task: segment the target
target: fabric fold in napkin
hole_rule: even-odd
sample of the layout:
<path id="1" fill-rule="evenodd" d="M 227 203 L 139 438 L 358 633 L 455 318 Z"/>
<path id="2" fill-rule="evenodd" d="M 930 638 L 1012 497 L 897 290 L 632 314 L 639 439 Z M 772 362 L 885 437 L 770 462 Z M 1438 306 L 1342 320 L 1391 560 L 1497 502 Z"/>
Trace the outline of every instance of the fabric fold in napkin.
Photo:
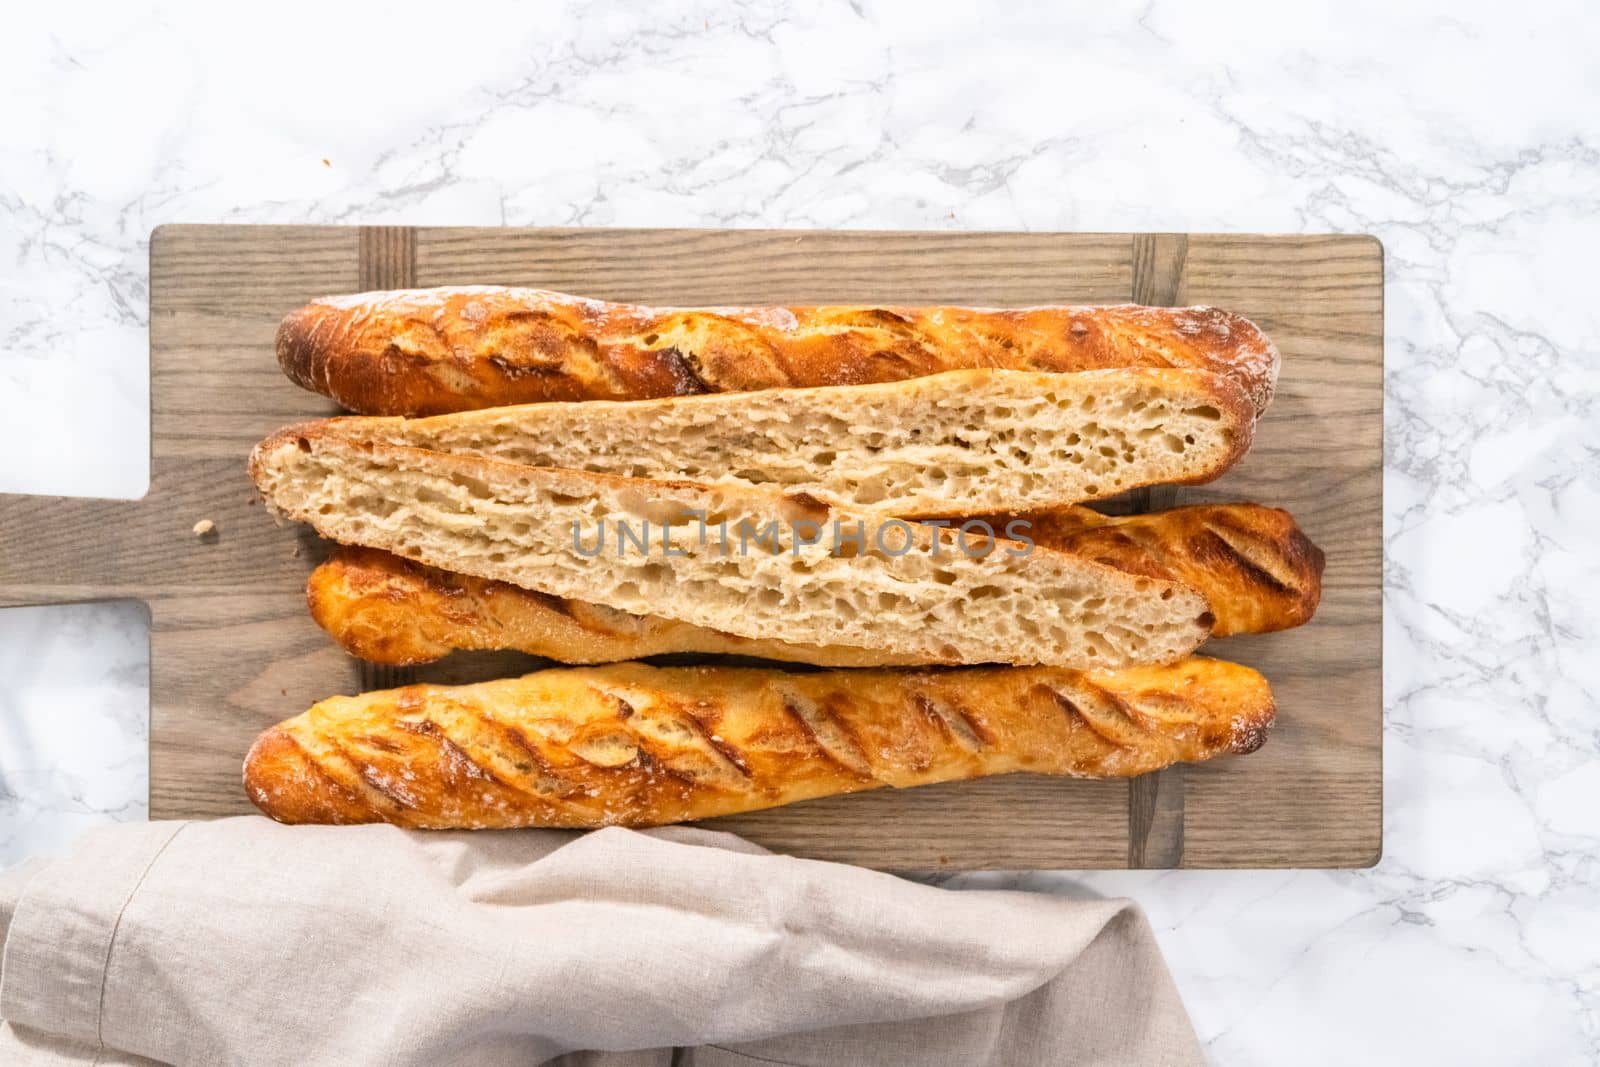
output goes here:
<path id="1" fill-rule="evenodd" d="M 90 832 L 64 857 L 0 876 L 0 928 L 6 936 L 0 979 L 0 1063 L 380 1064 L 629 1067 L 657 1065 L 1191 1064 L 1205 1061 L 1143 915 L 1127 901 L 1071 901 L 1034 894 L 944 890 L 857 868 L 774 855 L 730 835 L 692 829 L 425 833 L 385 827 L 289 827 L 252 817 L 126 825 Z"/>

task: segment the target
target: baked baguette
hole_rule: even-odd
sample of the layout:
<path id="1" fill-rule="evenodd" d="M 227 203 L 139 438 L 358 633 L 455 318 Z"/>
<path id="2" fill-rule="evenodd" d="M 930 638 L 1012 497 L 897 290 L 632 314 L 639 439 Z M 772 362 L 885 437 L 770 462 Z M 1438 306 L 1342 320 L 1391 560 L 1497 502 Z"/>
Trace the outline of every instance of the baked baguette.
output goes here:
<path id="1" fill-rule="evenodd" d="M 256 447 L 251 472 L 272 510 L 339 542 L 387 550 L 434 566 L 639 614 L 651 613 L 747 637 L 868 648 L 956 663 L 1015 662 L 1086 668 L 1176 661 L 1204 640 L 1213 621 L 1203 597 L 1178 582 L 1132 575 L 1079 557 L 996 539 L 974 543 L 955 531 L 822 506 L 802 494 L 622 478 L 357 441 L 315 425 L 286 429 Z"/>
<path id="2" fill-rule="evenodd" d="M 877 508 L 901 518 L 1054 508 L 1153 484 L 1209 482 L 1230 467 L 1248 448 L 1255 420 L 1249 401 L 1231 381 L 1206 372 L 1159 369 L 1127 369 L 1064 374 L 995 370 L 954 371 L 904 382 L 631 401 L 533 404 L 417 419 L 354 417 L 327 422 L 329 431 L 390 444 L 504 459 L 528 465 L 749 487 L 763 485 L 801 491 L 829 505 Z"/>
<path id="3" fill-rule="evenodd" d="M 1049 668 L 981 668 L 952 671 L 792 673 L 731 667 L 654 668 L 632 662 L 601 668 L 563 668 L 463 687 L 418 686 L 327 700 L 261 734 L 244 762 L 244 789 L 264 814 L 288 823 L 390 823 L 423 829 L 642 826 L 713 817 L 885 786 L 903 787 L 1016 772 L 1126 778 L 1170 765 L 1258 749 L 1275 712 L 1268 685 L 1255 670 L 1196 657 L 1175 665 L 1086 674 Z"/>
<path id="4" fill-rule="evenodd" d="M 371 549 L 343 548 L 312 572 L 306 587 L 311 617 L 352 655 L 373 662 L 405 666 L 430 662 L 456 650 L 514 650 L 567 663 L 604 663 L 672 653 L 731 654 L 836 667 L 916 665 L 916 658 L 858 648 L 806 646 L 740 637 L 652 615 L 640 615 L 529 591 L 507 583 L 451 573 Z M 1284 511 L 1253 504 L 1184 506 L 1147 515 L 1110 517 L 1080 506 L 1028 518 L 1029 529 L 1016 529 L 1042 547 L 1075 552 L 1128 572 L 1183 581 L 1204 596 L 1215 616 L 1212 636 L 1282 630 L 1308 621 L 1318 604 L 1323 556 Z M 1015 519 L 999 515 L 986 520 L 1004 532 Z"/>
<path id="5" fill-rule="evenodd" d="M 422 415 L 544 401 L 643 399 L 701 393 L 898 381 L 948 370 L 983 367 L 1054 372 L 1129 367 L 1177 367 L 1211 371 L 1234 379 L 1260 413 L 1270 400 L 1279 368 L 1279 353 L 1259 328 L 1241 316 L 1209 307 L 1058 306 L 1012 309 L 870 306 L 678 309 L 611 303 L 535 289 L 468 287 L 369 293 L 319 299 L 285 317 L 276 335 L 279 364 L 292 380 L 361 414 Z"/>

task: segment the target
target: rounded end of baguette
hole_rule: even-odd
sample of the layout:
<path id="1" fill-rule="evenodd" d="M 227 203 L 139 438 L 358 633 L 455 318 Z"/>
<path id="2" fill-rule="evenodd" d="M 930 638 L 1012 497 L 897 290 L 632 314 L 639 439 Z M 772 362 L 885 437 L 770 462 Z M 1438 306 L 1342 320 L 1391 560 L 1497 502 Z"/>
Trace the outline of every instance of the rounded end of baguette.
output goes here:
<path id="1" fill-rule="evenodd" d="M 1169 516 L 1174 537 L 1171 555 L 1175 576 L 1201 589 L 1219 610 L 1219 624 L 1212 635 L 1220 637 L 1238 633 L 1265 633 L 1299 626 L 1311 620 L 1319 605 L 1325 559 L 1323 551 L 1304 534 L 1287 511 L 1254 504 L 1204 505 L 1176 510 Z"/>
<path id="2" fill-rule="evenodd" d="M 1257 324 L 1242 315 L 1216 307 L 1201 305 L 1178 308 L 1137 305 L 1123 305 L 1102 309 L 1100 327 L 1108 333 L 1108 350 L 1143 352 L 1150 358 L 1149 365 L 1210 371 L 1228 379 L 1242 390 L 1250 404 L 1252 420 L 1264 412 L 1273 397 L 1282 359 L 1277 348 Z"/>
<path id="3" fill-rule="evenodd" d="M 1241 718 L 1235 721 L 1230 752 L 1237 755 L 1248 755 L 1260 749 L 1266 742 L 1269 722 L 1265 723 L 1246 718 Z"/>
<path id="4" fill-rule="evenodd" d="M 309 422 L 282 428 L 260 442 L 252 449 L 247 462 L 248 473 L 272 513 L 281 519 L 288 517 L 277 499 L 275 491 L 278 484 L 285 476 L 290 450 L 311 453 L 315 442 L 321 435 L 321 423 Z"/>
<path id="5" fill-rule="evenodd" d="M 620 396 L 608 377 L 576 369 L 573 359 L 549 359 L 548 345 L 583 352 L 592 346 L 578 325 L 583 300 L 530 290 L 458 287 L 423 290 L 400 290 L 318 298 L 284 317 L 278 328 L 275 345 L 279 366 L 290 380 L 360 415 L 418 417 L 517 404 Z M 530 311 L 537 324 L 529 328 L 524 318 Z M 643 395 L 659 395 L 663 389 L 645 390 Z"/>
<path id="6" fill-rule="evenodd" d="M 1216 694 L 1218 707 L 1233 707 L 1225 744 L 1217 746 L 1235 755 L 1247 755 L 1259 750 L 1266 742 L 1269 730 L 1276 718 L 1276 701 L 1269 684 L 1259 672 L 1241 665 L 1193 656 L 1189 665 L 1203 670 L 1208 669 L 1225 678 Z"/>
<path id="7" fill-rule="evenodd" d="M 1202 305 L 1169 311 L 1173 342 L 1187 345 L 1199 360 L 1196 365 L 1227 377 L 1243 390 L 1250 402 L 1253 417 L 1259 417 L 1269 405 L 1274 395 L 1282 359 L 1277 347 L 1256 323 L 1242 315 L 1216 307 Z"/>
<path id="8" fill-rule="evenodd" d="M 1261 508 L 1269 517 L 1267 534 L 1277 533 L 1275 544 L 1281 547 L 1282 565 L 1285 569 L 1285 577 L 1278 580 L 1273 591 L 1280 594 L 1276 599 L 1283 615 L 1272 629 L 1288 629 L 1309 622 L 1319 607 L 1326 559 L 1324 551 L 1306 536 L 1289 512 L 1275 508 Z"/>
<path id="9" fill-rule="evenodd" d="M 1255 389 L 1252 393 L 1258 416 L 1263 413 L 1274 397 L 1281 366 L 1281 355 L 1274 342 L 1251 320 L 1235 315 L 1236 319 L 1253 335 L 1245 349 L 1247 358 L 1262 369 Z"/>
<path id="10" fill-rule="evenodd" d="M 275 347 L 279 366 L 285 375 L 296 384 L 311 391 L 323 392 L 326 380 L 325 364 L 319 357 L 319 348 L 313 343 L 314 327 L 320 316 L 316 304 L 309 304 L 286 315 L 275 333 Z"/>
<path id="11" fill-rule="evenodd" d="M 291 824 L 350 824 L 380 821 L 372 810 L 347 788 L 327 775 L 287 728 L 292 721 L 270 728 L 259 736 L 247 754 L 243 769 L 243 784 L 246 795 L 262 813 L 279 822 Z"/>
<path id="12" fill-rule="evenodd" d="M 314 301 L 288 314 L 280 323 L 275 338 L 276 357 L 283 373 L 299 386 L 330 399 L 350 411 L 366 415 L 422 415 L 481 407 L 489 403 L 476 396 L 471 381 L 456 382 L 454 388 L 442 388 L 430 368 L 448 364 L 448 351 L 435 330 L 410 318 L 398 294 L 367 294 L 344 300 L 329 298 Z"/>
<path id="13" fill-rule="evenodd" d="M 1261 748 L 1276 717 L 1275 698 L 1265 677 L 1248 666 L 1204 656 L 1192 656 L 1170 665 L 1133 667 L 1115 671 L 1090 673 L 1086 677 L 1137 710 L 1149 727 L 1178 737 L 1184 750 L 1175 758 L 1193 762 L 1223 753 L 1248 754 Z"/>
<path id="14" fill-rule="evenodd" d="M 1216 381 L 1215 395 L 1222 412 L 1221 418 L 1231 429 L 1228 436 L 1233 449 L 1215 469 L 1204 473 L 1195 479 L 1195 483 L 1208 482 L 1230 469 L 1248 453 L 1253 444 L 1254 432 L 1260 408 L 1254 403 L 1244 387 L 1235 379 L 1220 375 L 1211 375 Z"/>
<path id="15" fill-rule="evenodd" d="M 1209 356 L 1214 370 L 1230 377 L 1243 388 L 1250 400 L 1256 417 L 1265 412 L 1274 395 L 1281 365 L 1281 356 L 1275 344 L 1256 323 L 1240 314 L 1213 307 L 1205 306 L 1189 309 L 1203 321 L 1203 332 L 1220 340 L 1215 347 L 1203 346 L 1201 350 Z"/>
<path id="16" fill-rule="evenodd" d="M 311 618 L 349 654 L 368 662 L 392 666 L 414 666 L 439 660 L 456 646 L 439 642 L 429 631 L 429 622 L 448 621 L 461 612 L 453 612 L 448 590 L 439 590 L 429 579 L 429 571 L 409 561 L 375 550 L 345 546 L 313 571 L 307 580 L 306 597 Z"/>

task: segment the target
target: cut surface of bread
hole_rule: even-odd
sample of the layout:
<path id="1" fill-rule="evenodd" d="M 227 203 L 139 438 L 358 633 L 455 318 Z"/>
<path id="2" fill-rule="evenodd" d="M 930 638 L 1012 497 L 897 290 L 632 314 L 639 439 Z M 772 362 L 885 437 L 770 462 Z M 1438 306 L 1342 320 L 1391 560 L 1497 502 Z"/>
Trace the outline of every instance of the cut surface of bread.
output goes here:
<path id="1" fill-rule="evenodd" d="M 741 486 L 772 486 L 804 492 L 829 505 L 873 508 L 906 518 L 1054 508 L 1157 483 L 1182 484 L 1214 480 L 1245 453 L 1251 439 L 1255 416 L 1248 399 L 1232 381 L 1206 372 L 1161 368 L 1054 374 L 1001 370 L 954 371 L 902 382 L 634 401 L 531 404 L 418 419 L 345 418 L 329 422 L 330 431 L 372 441 L 582 471 Z"/>
<path id="2" fill-rule="evenodd" d="M 567 663 L 602 663 L 675 653 L 731 654 L 832 667 L 894 666 L 928 662 L 862 648 L 809 646 L 741 637 L 653 615 L 636 615 L 593 604 L 537 593 L 506 583 L 452 573 L 371 549 L 343 548 L 312 572 L 306 588 L 312 618 L 351 654 L 368 661 L 398 665 L 426 664 L 456 650 L 514 650 Z M 1180 580 L 1203 595 L 1216 618 L 1211 636 L 1271 632 L 1308 622 L 1320 598 L 1321 550 L 1307 539 L 1287 512 L 1256 504 L 1190 505 L 1144 515 L 1111 517 L 1081 506 L 1026 517 L 1027 529 L 1015 528 L 1041 547 L 1071 552 L 1130 573 Z M 1012 527 L 1019 517 L 1000 515 L 986 519 L 997 532 Z"/>
<path id="3" fill-rule="evenodd" d="M 1271 398 L 1280 363 L 1278 351 L 1257 326 L 1244 317 L 1210 307 L 1052 306 L 1012 309 L 890 306 L 659 308 L 607 302 L 536 289 L 461 287 L 368 293 L 319 299 L 285 317 L 277 334 L 278 361 L 290 379 L 361 414 L 423 415 L 515 404 L 578 400 L 625 400 L 709 393 L 899 381 L 950 370 L 987 367 L 1055 373 L 1130 367 L 1185 368 L 1219 373 L 1238 384 L 1259 414 Z"/>
<path id="4" fill-rule="evenodd" d="M 1171 764 L 1258 749 L 1274 716 L 1273 696 L 1259 673 L 1239 665 L 1196 657 L 1169 666 L 1086 673 L 1049 668 L 974 668 L 938 671 L 849 671 L 794 674 L 774 670 L 715 667 L 659 669 L 637 664 L 547 670 L 519 678 L 455 687 L 418 686 L 327 700 L 261 734 L 244 763 L 245 792 L 265 814 L 290 824 L 387 822 L 419 829 L 644 826 L 733 814 L 829 795 L 1018 772 L 1104 778 L 1136 776 Z"/>
<path id="5" fill-rule="evenodd" d="M 1070 555 L 996 539 L 974 545 L 957 531 L 825 507 L 803 494 L 623 478 L 350 440 L 315 424 L 283 431 L 256 447 L 251 474 L 272 509 L 336 541 L 389 551 L 429 565 L 637 614 L 654 614 L 745 637 L 866 648 L 956 663 L 1012 662 L 1087 668 L 1176 661 L 1203 641 L 1214 621 L 1202 596 L 1178 582 L 1129 574 Z"/>

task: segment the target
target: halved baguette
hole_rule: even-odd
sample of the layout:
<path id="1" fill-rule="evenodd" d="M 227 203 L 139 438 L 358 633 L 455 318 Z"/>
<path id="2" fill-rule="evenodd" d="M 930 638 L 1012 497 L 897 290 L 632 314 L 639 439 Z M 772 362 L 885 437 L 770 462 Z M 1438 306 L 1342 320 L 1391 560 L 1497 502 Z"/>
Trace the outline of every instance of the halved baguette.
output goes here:
<path id="1" fill-rule="evenodd" d="M 604 663 L 672 653 L 731 654 L 832 667 L 860 667 L 926 664 L 925 660 L 862 648 L 810 646 L 741 637 L 653 615 L 639 615 L 531 591 L 506 583 L 444 571 L 372 549 L 343 548 L 312 572 L 306 587 L 311 617 L 352 655 L 374 662 L 404 666 L 430 662 L 456 650 L 514 650 L 567 663 Z M 1081 506 L 1027 518 L 1030 527 L 1017 530 L 1042 547 L 1073 552 L 1128 572 L 1183 581 L 1205 597 L 1216 619 L 1211 636 L 1280 630 L 1307 622 L 1318 604 L 1323 555 L 1284 511 L 1253 504 L 1185 506 L 1146 515 L 1110 517 Z M 1009 528 L 1015 518 L 995 515 L 987 520 L 997 532 Z"/>
<path id="2" fill-rule="evenodd" d="M 358 417 L 333 420 L 329 427 L 347 436 L 390 444 L 639 478 L 688 479 L 719 485 L 770 486 L 801 491 L 831 506 L 873 507 L 904 518 L 1054 508 L 1153 484 L 1183 484 L 1214 480 L 1245 453 L 1255 418 L 1249 401 L 1234 383 L 1205 371 L 1130 369 L 1066 374 L 995 370 L 955 371 L 903 382 L 635 401 L 532 404 L 416 419 Z"/>
<path id="3" fill-rule="evenodd" d="M 1043 546 L 1075 554 L 1132 573 L 1175 580 L 1193 587 L 1204 596 L 1216 618 L 1211 637 L 1270 632 L 1296 627 L 1312 619 L 1320 600 L 1325 553 L 1303 533 L 1288 511 L 1252 503 L 1189 505 L 1138 515 L 1108 516 L 1082 506 L 1029 515 L 1026 536 Z M 1017 516 L 991 516 L 989 523 L 1010 524 Z"/>
<path id="4" fill-rule="evenodd" d="M 545 401 L 642 399 L 703 393 L 898 381 L 949 370 L 987 367 L 1052 372 L 1131 367 L 1173 367 L 1212 371 L 1236 381 L 1259 414 L 1271 398 L 1279 367 L 1278 351 L 1254 323 L 1238 315 L 1208 307 L 1054 306 L 1013 309 L 870 306 L 731 308 L 657 308 L 605 302 L 536 289 L 465 287 L 368 293 L 319 299 L 285 317 L 277 334 L 277 358 L 288 377 L 356 412 L 377 415 L 421 415 Z"/>
<path id="5" fill-rule="evenodd" d="M 350 440 L 321 424 L 283 430 L 253 451 L 250 471 L 268 503 L 279 515 L 310 524 L 331 540 L 391 551 L 426 564 L 639 614 L 655 614 L 734 634 L 815 645 L 846 645 L 957 663 L 1014 662 L 1088 668 L 1174 661 L 1204 641 L 1213 620 L 1202 596 L 1178 582 L 1133 575 L 1077 557 L 996 539 L 974 545 L 955 531 L 827 507 L 802 494 L 622 478 Z M 633 544 L 621 539 L 619 521 L 634 533 Z"/>
<path id="6" fill-rule="evenodd" d="M 419 686 L 327 700 L 261 734 L 246 758 L 243 783 L 250 798 L 266 815 L 288 823 L 389 823 L 421 829 L 646 826 L 750 811 L 827 795 L 1019 772 L 1094 777 L 1130 777 L 1183 761 L 1257 750 L 1275 713 L 1266 680 L 1248 667 L 1196 657 L 1175 665 L 1090 674 L 1047 668 L 988 668 L 924 672 L 829 672 L 804 674 L 722 667 L 656 669 L 639 664 L 542 671 L 525 677 L 451 688 Z"/>
<path id="7" fill-rule="evenodd" d="M 380 550 L 343 546 L 307 578 L 307 601 L 312 619 L 349 653 L 366 661 L 404 667 L 428 663 L 455 651 L 518 651 L 568 664 L 602 664 L 677 653 L 734 655 L 830 667 L 920 666 L 943 661 L 846 646 L 815 646 L 770 639 L 744 637 L 655 615 L 635 614 L 584 601 L 552 596 L 510 584 L 435 568 Z"/>

